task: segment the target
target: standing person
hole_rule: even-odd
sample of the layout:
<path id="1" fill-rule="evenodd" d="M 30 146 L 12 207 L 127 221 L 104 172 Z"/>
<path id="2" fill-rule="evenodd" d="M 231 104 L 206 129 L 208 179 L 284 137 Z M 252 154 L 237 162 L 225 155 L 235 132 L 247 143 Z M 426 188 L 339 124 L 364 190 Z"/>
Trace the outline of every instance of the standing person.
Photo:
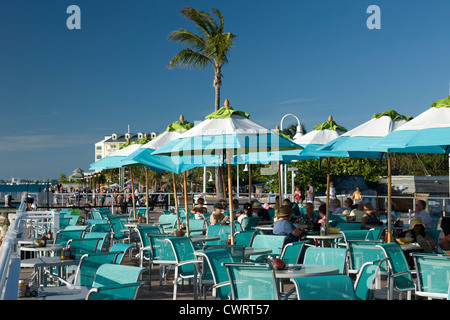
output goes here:
<path id="1" fill-rule="evenodd" d="M 330 182 L 329 195 L 329 199 L 332 200 L 336 199 L 336 190 L 334 186 L 334 183 L 332 182 Z M 328 193 L 329 192 L 326 192 L 326 196 Z"/>
<path id="2" fill-rule="evenodd" d="M 306 202 L 309 203 L 314 203 L 315 195 L 315 191 L 313 186 L 311 182 L 309 182 L 307 183 L 308 189 L 306 192 Z"/>
<path id="3" fill-rule="evenodd" d="M 427 229 L 432 229 L 433 227 L 433 221 L 429 213 L 425 210 L 426 206 L 426 202 L 423 200 L 416 200 L 415 209 L 415 213 L 414 217 L 420 217 L 422 220 Z"/>
<path id="4" fill-rule="evenodd" d="M 362 194 L 361 190 L 359 186 L 357 186 L 355 191 L 353 193 L 351 197 L 355 204 L 357 204 L 362 201 Z"/>
<path id="5" fill-rule="evenodd" d="M 295 191 L 294 196 L 295 198 L 297 203 L 302 203 L 303 201 L 304 196 L 303 195 L 302 191 L 301 191 L 299 186 L 297 186 L 299 185 L 295 186 Z"/>

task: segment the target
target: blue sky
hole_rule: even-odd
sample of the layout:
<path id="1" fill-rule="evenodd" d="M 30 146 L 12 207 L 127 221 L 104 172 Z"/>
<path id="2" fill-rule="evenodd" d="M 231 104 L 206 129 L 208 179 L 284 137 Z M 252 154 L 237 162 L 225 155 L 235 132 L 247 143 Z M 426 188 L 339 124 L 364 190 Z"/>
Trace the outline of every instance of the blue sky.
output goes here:
<path id="1" fill-rule="evenodd" d="M 234 108 L 248 112 L 252 120 L 273 129 L 286 113 L 294 113 L 309 130 L 332 115 L 337 123 L 350 129 L 370 119 L 373 114 L 392 109 L 406 115 L 417 116 L 433 102 L 449 95 L 450 69 L 450 51 L 448 15 L 450 4 L 447 0 L 422 1 L 352 0 L 343 1 L 325 0 L 246 1 L 190 0 L 130 0 L 126 1 L 84 0 L 32 0 L 10 1 L 0 3 L 0 178 L 45 179 L 58 178 L 61 173 L 68 175 L 77 167 L 87 170 L 94 159 L 94 143 L 113 133 L 125 133 L 129 124 L 132 132 L 161 132 L 182 113 L 190 122 L 199 121 L 214 110 L 213 70 L 209 66 L 205 70 L 167 69 L 166 65 L 183 46 L 166 40 L 169 33 L 180 28 L 195 29 L 178 12 L 188 6 L 207 11 L 216 6 L 225 16 L 225 30 L 238 35 L 229 62 L 223 70 L 222 102 L 227 97 Z M 366 27 L 367 7 L 374 4 L 381 8 L 381 30 L 370 30 Z M 73 3 L 81 8 L 81 30 L 68 30 L 66 8 Z M 284 127 L 296 122 L 293 118 L 285 118 Z"/>

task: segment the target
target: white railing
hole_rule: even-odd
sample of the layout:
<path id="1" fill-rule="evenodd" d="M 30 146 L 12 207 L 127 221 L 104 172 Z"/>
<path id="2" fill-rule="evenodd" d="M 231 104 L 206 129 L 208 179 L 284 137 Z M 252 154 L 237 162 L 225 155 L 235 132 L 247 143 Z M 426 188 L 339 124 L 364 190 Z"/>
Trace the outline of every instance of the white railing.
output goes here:
<path id="1" fill-rule="evenodd" d="M 18 246 L 18 240 L 35 237 L 37 232 L 43 227 L 47 228 L 51 228 L 55 235 L 59 228 L 59 215 L 55 210 L 49 211 L 26 211 L 26 198 L 24 195 L 20 206 L 15 215 L 0 248 L 0 300 L 16 300 L 18 292 L 18 285 L 20 273 L 20 250 Z"/>

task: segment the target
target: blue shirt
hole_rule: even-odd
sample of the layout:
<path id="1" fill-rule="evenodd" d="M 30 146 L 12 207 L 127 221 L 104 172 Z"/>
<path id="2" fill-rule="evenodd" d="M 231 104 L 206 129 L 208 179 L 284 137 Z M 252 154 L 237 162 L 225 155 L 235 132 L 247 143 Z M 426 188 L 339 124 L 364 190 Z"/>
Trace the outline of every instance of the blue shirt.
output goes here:
<path id="1" fill-rule="evenodd" d="M 285 239 L 285 244 L 287 243 L 299 241 L 299 237 L 297 237 L 291 234 L 292 231 L 296 228 L 290 221 L 286 220 L 277 220 L 274 225 L 273 232 L 274 235 L 280 235 L 287 236 L 286 241 Z"/>

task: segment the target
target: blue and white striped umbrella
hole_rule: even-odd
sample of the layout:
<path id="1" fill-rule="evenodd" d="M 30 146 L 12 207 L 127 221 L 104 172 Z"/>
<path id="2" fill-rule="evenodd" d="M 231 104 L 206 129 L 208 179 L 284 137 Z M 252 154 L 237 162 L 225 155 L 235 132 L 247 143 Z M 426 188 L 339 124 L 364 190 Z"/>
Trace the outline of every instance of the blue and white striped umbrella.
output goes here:
<path id="1" fill-rule="evenodd" d="M 450 139 L 450 95 L 446 98 L 432 103 L 430 108 L 419 115 L 404 125 L 392 132 L 376 143 L 371 146 L 372 150 L 379 150 L 392 153 L 434 153 L 445 154 L 449 153 Z"/>

